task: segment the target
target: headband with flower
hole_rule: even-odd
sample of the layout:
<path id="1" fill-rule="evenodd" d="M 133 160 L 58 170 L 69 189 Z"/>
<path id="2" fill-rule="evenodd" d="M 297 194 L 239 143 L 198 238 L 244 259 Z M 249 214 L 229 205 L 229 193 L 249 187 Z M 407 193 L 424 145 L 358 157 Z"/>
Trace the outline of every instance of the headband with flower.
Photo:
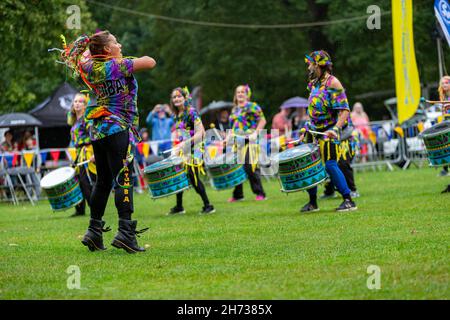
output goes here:
<path id="1" fill-rule="evenodd" d="M 332 65 L 331 58 L 325 51 L 321 50 L 319 51 L 315 51 L 313 52 L 309 55 L 305 55 L 305 63 L 309 64 L 314 63 L 315 63 L 320 66 L 325 66 Z"/>

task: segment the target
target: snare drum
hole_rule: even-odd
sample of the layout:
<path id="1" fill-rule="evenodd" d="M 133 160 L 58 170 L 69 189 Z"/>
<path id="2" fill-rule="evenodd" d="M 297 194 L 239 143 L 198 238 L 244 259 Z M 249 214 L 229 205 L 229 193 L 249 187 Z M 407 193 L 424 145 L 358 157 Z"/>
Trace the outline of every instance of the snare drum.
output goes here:
<path id="1" fill-rule="evenodd" d="M 243 164 L 238 164 L 236 155 L 230 160 L 232 161 L 227 161 L 225 154 L 220 156 L 216 157 L 212 160 L 208 161 L 206 168 L 209 175 L 211 179 L 211 184 L 215 190 L 223 190 L 233 188 L 243 183 L 247 180 L 247 176 L 244 169 Z"/>
<path id="2" fill-rule="evenodd" d="M 185 167 L 183 160 L 179 157 L 174 156 L 155 163 L 145 168 L 144 171 L 148 181 L 148 187 L 151 197 L 155 199 L 164 197 L 179 193 L 189 188 L 189 182 Z"/>
<path id="3" fill-rule="evenodd" d="M 40 183 L 41 187 L 46 193 L 53 211 L 63 211 L 75 206 L 83 201 L 83 195 L 77 179 L 75 175 L 75 170 L 70 167 L 62 167 L 49 173 L 42 178 Z"/>
<path id="4" fill-rule="evenodd" d="M 450 164 L 450 121 L 445 121 L 435 125 L 427 129 L 420 134 L 420 137 L 422 137 L 425 145 L 429 160 L 431 166 L 441 166 Z"/>
<path id="5" fill-rule="evenodd" d="M 286 193 L 299 191 L 309 189 L 323 182 L 327 177 L 326 171 L 321 159 L 320 150 L 318 146 L 314 144 L 305 144 L 294 148 L 286 150 L 275 156 L 274 160 L 278 162 L 278 176 L 282 187 L 281 191 Z"/>

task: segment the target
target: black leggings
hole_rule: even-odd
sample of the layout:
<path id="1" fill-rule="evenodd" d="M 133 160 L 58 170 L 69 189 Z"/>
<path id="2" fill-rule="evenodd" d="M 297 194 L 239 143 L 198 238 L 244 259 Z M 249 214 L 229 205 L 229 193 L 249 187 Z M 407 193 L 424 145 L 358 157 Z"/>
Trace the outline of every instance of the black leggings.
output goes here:
<path id="1" fill-rule="evenodd" d="M 204 185 L 200 179 L 198 172 L 199 171 L 192 172 L 193 170 L 192 168 L 188 168 L 187 174 L 191 185 L 200 196 L 201 197 L 205 207 L 209 205 L 209 201 Z M 176 194 L 177 200 L 177 205 L 178 209 L 183 207 L 182 203 L 183 199 L 183 192 L 180 192 Z M 196 177 L 196 182 L 195 180 Z"/>
<path id="2" fill-rule="evenodd" d="M 116 176 L 123 167 L 123 162 L 126 157 L 129 141 L 129 131 L 125 130 L 120 132 L 92 142 L 97 170 L 97 179 L 91 197 L 91 217 L 100 221 L 103 216 L 112 187 L 114 187 L 115 193 L 115 205 L 117 209 L 119 217 L 122 219 L 130 220 L 133 212 L 133 186 L 131 182 L 132 170 L 132 162 L 128 164 L 128 170 L 126 170 L 119 176 L 119 183 L 122 185 L 126 184 L 130 186 L 125 189 L 120 187 L 115 181 Z"/>
<path id="3" fill-rule="evenodd" d="M 86 203 L 87 201 L 89 207 L 91 206 L 91 202 L 90 201 L 94 183 L 95 183 L 96 179 L 96 175 L 92 172 L 88 172 L 89 168 L 88 170 L 85 166 L 80 166 L 79 169 L 78 179 L 80 187 L 81 190 L 84 198 L 82 202 L 76 206 L 76 209 L 77 213 L 82 214 L 86 213 L 85 212 Z M 88 180 L 91 179 L 92 183 Z M 89 173 L 89 177 L 88 176 Z"/>
<path id="4" fill-rule="evenodd" d="M 256 167 L 254 173 L 252 169 L 252 164 L 250 164 L 249 156 L 249 152 L 246 152 L 245 159 L 245 164 L 243 164 L 244 170 L 246 173 L 249 180 L 251 189 L 253 193 L 257 195 L 266 196 L 262 185 L 260 175 L 260 171 L 259 167 Z M 233 194 L 233 198 L 240 199 L 244 198 L 243 187 L 242 183 L 234 188 Z"/>

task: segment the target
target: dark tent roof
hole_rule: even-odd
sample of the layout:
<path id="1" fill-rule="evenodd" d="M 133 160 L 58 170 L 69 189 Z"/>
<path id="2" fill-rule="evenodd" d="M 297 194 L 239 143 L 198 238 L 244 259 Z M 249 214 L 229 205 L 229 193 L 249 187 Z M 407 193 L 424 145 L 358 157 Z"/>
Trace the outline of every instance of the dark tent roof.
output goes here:
<path id="1" fill-rule="evenodd" d="M 80 92 L 66 82 L 54 91 L 52 95 L 28 113 L 35 117 L 42 122 L 42 127 L 54 127 L 67 126 L 67 113 L 70 109 L 75 94 Z"/>
<path id="2" fill-rule="evenodd" d="M 0 116 L 0 128 L 4 128 L 9 127 L 7 128 L 20 127 L 33 127 L 40 126 L 42 125 L 41 121 L 30 115 L 25 113 L 9 113 L 11 114 L 7 114 Z"/>

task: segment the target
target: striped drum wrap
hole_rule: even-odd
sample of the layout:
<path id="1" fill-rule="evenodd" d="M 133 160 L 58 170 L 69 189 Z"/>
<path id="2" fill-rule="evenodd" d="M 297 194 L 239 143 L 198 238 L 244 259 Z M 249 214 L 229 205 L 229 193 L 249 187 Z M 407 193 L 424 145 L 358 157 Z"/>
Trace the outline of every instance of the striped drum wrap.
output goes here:
<path id="1" fill-rule="evenodd" d="M 184 161 L 179 157 L 170 157 L 146 167 L 144 171 L 147 178 L 149 192 L 152 198 L 155 199 L 169 196 L 185 190 L 189 188 L 189 181 L 186 173 Z"/>
<path id="2" fill-rule="evenodd" d="M 422 132 L 420 135 L 424 142 L 429 160 L 430 166 L 442 166 L 450 164 L 450 121 L 445 121 L 435 125 Z"/>
<path id="3" fill-rule="evenodd" d="M 46 193 L 52 209 L 54 211 L 63 211 L 75 206 L 84 200 L 79 183 L 75 175 L 75 170 L 70 167 L 62 167 L 51 172 L 42 178 L 41 183 L 41 187 Z"/>
<path id="4" fill-rule="evenodd" d="M 320 154 L 320 150 L 318 146 L 314 144 L 306 144 L 290 149 L 288 149 L 280 153 L 275 159 L 278 163 L 278 177 L 282 188 L 281 189 L 282 192 L 294 192 L 308 189 L 313 187 L 324 181 L 327 176 Z"/>

